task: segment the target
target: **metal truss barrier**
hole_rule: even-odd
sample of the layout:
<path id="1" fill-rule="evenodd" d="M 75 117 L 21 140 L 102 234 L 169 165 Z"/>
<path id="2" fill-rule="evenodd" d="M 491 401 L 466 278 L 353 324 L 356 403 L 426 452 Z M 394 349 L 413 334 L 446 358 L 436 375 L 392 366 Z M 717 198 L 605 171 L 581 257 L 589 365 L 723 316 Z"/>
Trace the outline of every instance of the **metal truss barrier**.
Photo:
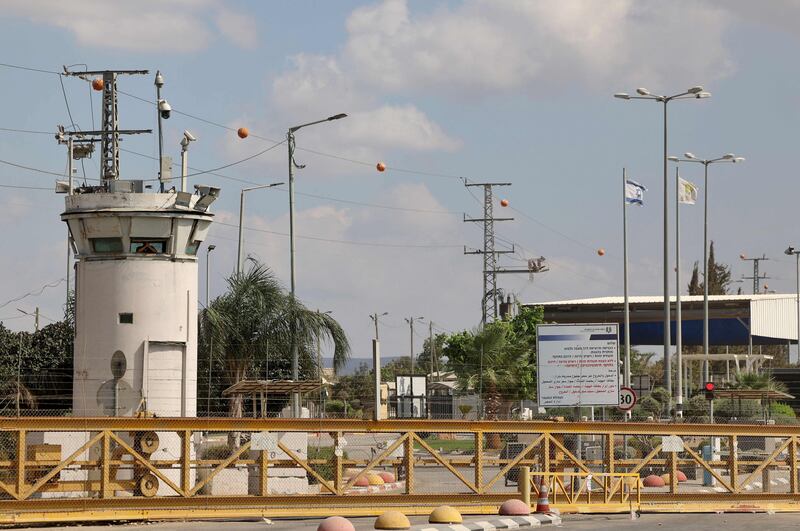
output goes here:
<path id="1" fill-rule="evenodd" d="M 564 512 L 686 511 L 800 511 L 797 465 L 800 426 L 614 423 L 319 420 L 311 419 L 89 418 L 0 418 L 0 523 L 67 521 L 350 515 L 378 515 L 392 506 L 411 514 L 426 514 L 432 507 L 448 504 L 467 514 L 492 514 L 504 500 L 518 496 L 535 504 L 543 483 L 548 486 L 550 504 Z"/>

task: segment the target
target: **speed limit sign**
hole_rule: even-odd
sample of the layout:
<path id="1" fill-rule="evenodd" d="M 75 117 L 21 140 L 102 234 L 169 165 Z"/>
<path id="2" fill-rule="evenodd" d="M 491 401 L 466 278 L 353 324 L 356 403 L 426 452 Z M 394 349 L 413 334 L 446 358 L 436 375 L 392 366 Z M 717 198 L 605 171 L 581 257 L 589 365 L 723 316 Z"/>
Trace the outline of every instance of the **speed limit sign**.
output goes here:
<path id="1" fill-rule="evenodd" d="M 637 398 L 635 391 L 629 387 L 620 387 L 619 405 L 619 409 L 623 411 L 628 411 L 632 409 L 636 404 Z"/>

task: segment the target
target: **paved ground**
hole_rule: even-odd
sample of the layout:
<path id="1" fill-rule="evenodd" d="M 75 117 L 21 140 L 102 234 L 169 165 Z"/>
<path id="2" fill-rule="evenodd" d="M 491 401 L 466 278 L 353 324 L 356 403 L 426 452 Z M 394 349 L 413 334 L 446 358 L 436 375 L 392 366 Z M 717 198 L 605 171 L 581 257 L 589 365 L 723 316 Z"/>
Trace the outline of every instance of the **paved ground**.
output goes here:
<path id="1" fill-rule="evenodd" d="M 629 529 L 639 531 L 663 531 L 667 529 L 689 529 L 693 531 L 751 531 L 758 528 L 771 531 L 796 530 L 800 521 L 800 513 L 783 513 L 779 514 L 646 514 L 632 522 L 627 515 L 564 515 L 564 531 Z M 81 526 L 80 531 L 140 531 L 144 529 L 155 531 L 213 531 L 221 529 L 228 531 L 315 531 L 320 520 L 286 521 L 275 520 L 271 526 L 261 522 L 194 522 L 139 524 L 120 526 Z M 352 519 L 358 531 L 372 530 L 374 518 Z M 411 518 L 412 524 L 425 523 L 426 517 Z M 71 529 L 52 527 L 48 528 L 38 527 L 39 530 Z M 469 517 L 467 521 L 480 519 Z"/>

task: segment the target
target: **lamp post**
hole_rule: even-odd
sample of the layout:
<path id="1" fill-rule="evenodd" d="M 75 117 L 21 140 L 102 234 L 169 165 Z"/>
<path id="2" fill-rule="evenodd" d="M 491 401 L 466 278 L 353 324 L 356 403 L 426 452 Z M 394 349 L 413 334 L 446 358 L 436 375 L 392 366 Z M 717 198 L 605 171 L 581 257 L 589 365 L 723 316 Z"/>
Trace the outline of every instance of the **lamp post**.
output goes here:
<path id="1" fill-rule="evenodd" d="M 413 317 L 405 318 L 405 321 L 409 324 L 410 328 L 410 371 L 412 375 L 414 372 L 414 329 L 413 331 L 415 321 L 420 321 L 424 320 L 424 317 Z"/>
<path id="2" fill-rule="evenodd" d="M 240 193 L 239 225 L 238 237 L 237 260 L 236 273 L 242 273 L 243 261 L 244 263 L 243 254 L 243 222 L 245 202 L 245 193 L 250 191 L 274 187 L 285 183 L 282 182 L 263 185 L 242 189 Z"/>
<path id="3" fill-rule="evenodd" d="M 708 200 L 709 196 L 708 179 L 708 169 L 709 165 L 717 163 L 735 163 L 745 161 L 744 157 L 738 157 L 732 153 L 728 153 L 720 157 L 712 159 L 700 159 L 692 153 L 686 152 L 683 159 L 676 157 L 670 157 L 670 160 L 677 162 L 689 162 L 703 164 L 704 168 L 704 270 L 703 326 L 703 346 L 705 358 L 703 365 L 703 377 L 705 382 L 710 381 L 710 364 L 708 359 L 709 351 L 709 305 L 708 301 L 709 289 L 708 250 Z"/>
<path id="4" fill-rule="evenodd" d="M 790 256 L 794 255 L 796 259 L 796 296 L 797 330 L 798 339 L 797 343 L 798 347 L 798 359 L 800 359 L 800 250 L 790 246 L 786 249 L 785 254 Z"/>
<path id="5" fill-rule="evenodd" d="M 289 181 L 289 211 L 290 233 L 290 290 L 292 302 L 296 300 L 296 277 L 295 256 L 294 213 L 295 200 L 294 195 L 294 168 L 301 169 L 306 166 L 297 163 L 294 157 L 295 149 L 295 133 L 302 128 L 347 117 L 347 114 L 340 113 L 321 120 L 314 121 L 289 128 L 287 132 Z M 293 327 L 291 342 L 292 366 L 292 380 L 296 382 L 299 378 L 299 365 L 298 346 L 295 337 L 295 331 Z M 292 396 L 292 413 L 295 418 L 299 417 L 300 411 L 299 395 L 296 391 Z"/>
<path id="6" fill-rule="evenodd" d="M 370 319 L 373 320 L 375 328 L 375 340 L 379 342 L 379 321 L 380 317 L 386 316 L 390 313 L 384 312 L 380 314 L 376 313 L 370 315 Z"/>
<path id="7" fill-rule="evenodd" d="M 215 250 L 216 246 L 212 244 L 207 247 L 206 260 L 206 273 L 205 307 L 208 308 L 209 304 L 210 280 L 210 253 Z"/>
<path id="8" fill-rule="evenodd" d="M 210 404 L 211 396 L 212 376 L 213 354 L 213 332 L 208 334 L 209 340 L 208 373 L 207 398 L 207 410 L 206 415 L 210 417 Z M 205 304 L 205 310 L 208 311 L 209 303 L 210 281 L 210 253 L 217 247 L 212 244 L 207 247 L 206 260 L 206 281 Z"/>
<path id="9" fill-rule="evenodd" d="M 668 136 L 667 105 L 670 101 L 682 99 L 701 99 L 710 97 L 710 93 L 704 91 L 703 86 L 694 86 L 681 93 L 670 96 L 657 95 L 644 88 L 636 88 L 637 95 L 632 96 L 626 93 L 614 93 L 615 98 L 627 100 L 635 99 L 650 100 L 663 103 L 663 235 L 663 282 L 664 342 L 665 388 L 671 391 L 670 326 L 670 318 L 669 269 L 668 214 L 669 204 L 668 206 L 667 143 Z"/>

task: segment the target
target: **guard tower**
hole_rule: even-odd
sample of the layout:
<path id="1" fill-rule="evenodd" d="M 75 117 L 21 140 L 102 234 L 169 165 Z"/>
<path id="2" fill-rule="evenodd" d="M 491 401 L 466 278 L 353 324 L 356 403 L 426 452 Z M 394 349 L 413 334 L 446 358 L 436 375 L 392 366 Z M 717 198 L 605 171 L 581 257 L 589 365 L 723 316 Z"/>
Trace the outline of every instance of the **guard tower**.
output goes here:
<path id="1" fill-rule="evenodd" d="M 80 153 L 91 153 L 96 142 L 102 146 L 100 185 L 73 187 L 71 169 L 68 182 L 59 183 L 62 190 L 67 193 L 62 220 L 67 223 L 76 258 L 76 333 L 74 351 L 73 412 L 81 416 L 129 416 L 144 411 L 159 416 L 195 416 L 197 379 L 197 309 L 198 294 L 197 251 L 207 236 L 213 216 L 207 209 L 218 195 L 219 189 L 195 185 L 195 193 L 169 189 L 168 164 L 162 163 L 159 179 L 125 180 L 120 179 L 119 141 L 121 135 L 151 132 L 147 130 L 121 130 L 118 126 L 116 84 L 118 74 L 147 74 L 147 71 L 86 71 L 69 73 L 93 82 L 93 87 L 103 93 L 103 130 L 77 133 L 60 130 L 59 140 L 68 145 L 70 161 Z M 147 182 L 160 180 L 159 192 L 149 192 Z"/>

